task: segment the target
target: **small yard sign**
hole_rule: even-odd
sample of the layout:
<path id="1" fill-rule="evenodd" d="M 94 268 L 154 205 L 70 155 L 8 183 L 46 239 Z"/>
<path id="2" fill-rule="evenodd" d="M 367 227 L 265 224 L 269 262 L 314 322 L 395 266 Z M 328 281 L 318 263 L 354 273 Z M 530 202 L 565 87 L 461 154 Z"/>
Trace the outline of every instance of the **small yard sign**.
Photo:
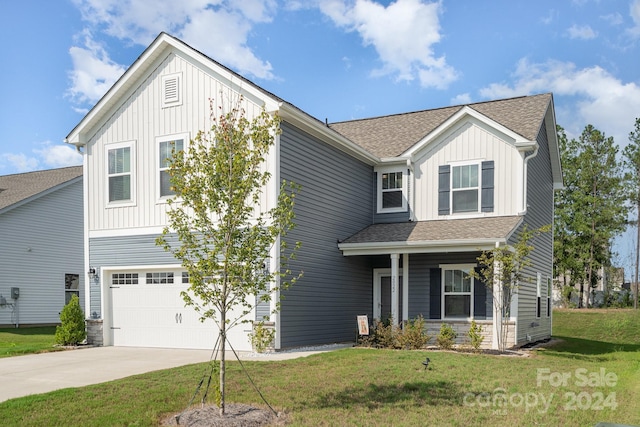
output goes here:
<path id="1" fill-rule="evenodd" d="M 369 328 L 367 315 L 358 315 L 357 317 L 357 321 L 358 325 L 359 335 L 369 335 Z"/>

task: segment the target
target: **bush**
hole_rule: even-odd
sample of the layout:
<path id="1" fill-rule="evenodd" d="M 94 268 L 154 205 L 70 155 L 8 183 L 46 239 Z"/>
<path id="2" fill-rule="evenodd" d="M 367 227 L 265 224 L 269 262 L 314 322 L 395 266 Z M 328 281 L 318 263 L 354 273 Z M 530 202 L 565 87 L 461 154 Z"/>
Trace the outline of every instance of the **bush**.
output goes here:
<path id="1" fill-rule="evenodd" d="M 362 346 L 395 349 L 419 349 L 424 348 L 430 339 L 425 330 L 425 322 L 421 315 L 415 319 L 408 321 L 402 329 L 400 327 L 392 325 L 390 321 L 383 322 L 378 320 L 374 320 L 369 336 L 362 337 L 359 342 Z"/>
<path id="2" fill-rule="evenodd" d="M 413 320 L 409 320 L 404 327 L 399 333 L 397 338 L 397 342 L 400 348 L 407 349 L 421 349 L 425 347 L 431 338 L 426 332 L 425 327 L 425 319 L 420 315 Z"/>
<path id="3" fill-rule="evenodd" d="M 478 351 L 485 337 L 482 334 L 483 329 L 481 325 L 476 324 L 475 320 L 472 320 L 470 328 L 468 334 L 470 339 L 471 345 L 474 351 Z"/>
<path id="4" fill-rule="evenodd" d="M 451 326 L 447 324 L 443 323 L 441 326 L 439 334 L 436 339 L 438 346 L 443 349 L 451 349 L 454 345 L 457 334 Z"/>
<path id="5" fill-rule="evenodd" d="M 275 336 L 275 329 L 265 326 L 264 322 L 258 322 L 253 325 L 253 332 L 249 334 L 252 345 L 256 352 L 261 353 L 265 352 L 268 349 L 273 348 L 273 343 Z"/>
<path id="6" fill-rule="evenodd" d="M 70 301 L 62 310 L 60 315 L 61 325 L 56 327 L 55 338 L 56 344 L 67 345 L 76 345 L 86 339 L 85 321 L 84 314 L 79 303 L 79 298 L 75 295 L 73 295 Z"/>

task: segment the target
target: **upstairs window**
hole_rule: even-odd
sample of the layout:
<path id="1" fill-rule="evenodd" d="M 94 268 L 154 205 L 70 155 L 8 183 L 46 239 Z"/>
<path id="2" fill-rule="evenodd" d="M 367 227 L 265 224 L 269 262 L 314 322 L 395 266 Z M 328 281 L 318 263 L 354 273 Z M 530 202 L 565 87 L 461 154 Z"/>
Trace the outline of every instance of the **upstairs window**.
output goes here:
<path id="1" fill-rule="evenodd" d="M 452 184 L 451 188 L 452 208 L 452 213 L 473 212 L 478 212 L 478 205 L 479 197 L 478 193 L 479 187 L 478 164 L 469 164 L 471 165 L 454 166 L 452 169 Z"/>
<path id="2" fill-rule="evenodd" d="M 378 195 L 377 199 L 378 213 L 399 212 L 403 212 L 407 210 L 407 187 L 406 176 L 402 170 L 392 169 L 386 169 L 377 171 L 378 179 Z"/>
<path id="3" fill-rule="evenodd" d="M 494 211 L 494 161 L 485 161 L 480 163 L 470 163 L 447 165 L 440 166 L 438 173 L 438 215 L 462 214 L 469 214 Z"/>
<path id="4" fill-rule="evenodd" d="M 159 175 L 158 179 L 159 185 L 159 195 L 161 198 L 175 195 L 175 191 L 172 189 L 169 172 L 170 160 L 173 154 L 184 150 L 184 143 L 185 139 L 183 136 L 182 138 L 160 139 L 158 146 Z"/>
<path id="5" fill-rule="evenodd" d="M 133 143 L 125 143 L 111 145 L 107 147 L 108 199 L 108 203 L 117 202 L 133 201 L 133 179 L 132 175 L 133 171 Z"/>

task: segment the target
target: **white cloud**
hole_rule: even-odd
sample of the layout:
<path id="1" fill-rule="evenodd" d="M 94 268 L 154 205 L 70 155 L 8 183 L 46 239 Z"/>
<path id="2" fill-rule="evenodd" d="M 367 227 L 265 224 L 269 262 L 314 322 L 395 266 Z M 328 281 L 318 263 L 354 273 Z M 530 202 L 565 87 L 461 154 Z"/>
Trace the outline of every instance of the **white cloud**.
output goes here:
<path id="1" fill-rule="evenodd" d="M 423 87 L 433 87 L 443 89 L 458 78 L 458 74 L 454 68 L 447 64 L 444 56 L 439 57 L 434 54 L 432 46 L 441 40 L 439 17 L 441 10 L 441 2 L 427 2 L 420 0 L 397 0 L 386 7 L 370 0 L 332 0 L 319 3 L 319 9 L 338 26 L 359 33 L 365 46 L 373 46 L 382 62 L 382 68 L 373 71 L 373 75 L 394 75 L 398 81 L 412 81 L 417 79 Z"/>
<path id="2" fill-rule="evenodd" d="M 69 145 L 53 145 L 49 142 L 43 143 L 43 148 L 33 150 L 41 159 L 44 164 L 48 167 L 55 168 L 78 165 L 82 164 L 82 155 Z"/>
<path id="3" fill-rule="evenodd" d="M 94 41 L 92 35 L 87 31 L 82 32 L 82 39 L 81 43 L 83 47 L 75 46 L 71 47 L 69 51 L 74 67 L 70 73 L 71 85 L 67 92 L 74 102 L 81 104 L 88 102 L 95 103 L 114 83 L 124 72 L 125 68 L 111 60 L 105 50 L 101 45 Z"/>
<path id="4" fill-rule="evenodd" d="M 601 19 L 613 26 L 621 25 L 623 23 L 623 19 L 622 15 L 618 12 L 617 12 L 609 14 L 600 16 Z"/>
<path id="5" fill-rule="evenodd" d="M 551 60 L 544 63 L 530 63 L 526 58 L 520 60 L 513 75 L 513 84 L 494 83 L 482 89 L 479 93 L 486 98 L 497 98 L 517 96 L 546 92 L 553 92 L 556 97 L 556 112 L 558 123 L 564 127 L 570 135 L 574 136 L 580 133 L 587 124 L 591 124 L 609 136 L 613 136 L 618 144 L 625 146 L 628 142 L 628 133 L 632 130 L 636 116 L 640 110 L 640 86 L 634 82 L 624 83 L 604 69 L 598 66 L 579 69 L 572 63 Z M 558 97 L 563 97 L 563 103 L 558 102 Z"/>
<path id="6" fill-rule="evenodd" d="M 170 33 L 215 59 L 243 73 L 266 79 L 274 79 L 271 64 L 256 57 L 247 42 L 254 23 L 271 22 L 277 6 L 276 0 L 137 0 L 73 0 L 89 28 L 97 33 L 102 32 L 124 41 L 146 46 L 162 31 Z M 69 50 L 75 66 L 72 74 L 74 82 L 70 91 L 76 100 L 94 102 L 111 86 L 99 71 L 125 70 L 123 66 L 113 63 L 104 49 L 96 49 L 92 46 L 74 47 Z"/>
<path id="7" fill-rule="evenodd" d="M 9 165 L 11 170 L 15 170 L 20 173 L 32 171 L 45 168 L 55 168 L 78 165 L 82 165 L 82 155 L 71 147 L 65 144 L 53 145 L 51 142 L 47 141 L 40 144 L 41 148 L 36 148 L 32 150 L 33 155 L 28 155 L 24 153 L 6 153 L 0 154 L 0 167 L 3 163 Z"/>
<path id="8" fill-rule="evenodd" d="M 572 39 L 580 39 L 584 40 L 593 39 L 597 37 L 597 33 L 588 25 L 579 26 L 574 24 L 567 30 L 568 36 Z"/>
<path id="9" fill-rule="evenodd" d="M 470 104 L 472 101 L 471 97 L 469 93 L 463 93 L 458 95 L 451 99 L 451 105 L 461 105 Z"/>
<path id="10" fill-rule="evenodd" d="M 33 157 L 29 157 L 22 153 L 16 154 L 9 153 L 5 153 L 0 157 L 11 165 L 11 169 L 15 169 L 19 173 L 32 171 L 38 169 L 39 163 L 37 159 Z"/>
<path id="11" fill-rule="evenodd" d="M 555 9 L 550 9 L 547 15 L 541 18 L 541 22 L 546 25 L 550 24 L 559 18 L 559 12 Z"/>

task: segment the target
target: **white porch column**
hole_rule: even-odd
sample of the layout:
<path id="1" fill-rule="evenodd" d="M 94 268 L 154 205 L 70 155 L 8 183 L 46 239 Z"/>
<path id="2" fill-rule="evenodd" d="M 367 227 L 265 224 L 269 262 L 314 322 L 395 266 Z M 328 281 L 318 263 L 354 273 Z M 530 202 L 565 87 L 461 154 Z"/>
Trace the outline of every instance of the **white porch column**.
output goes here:
<path id="1" fill-rule="evenodd" d="M 402 318 L 403 322 L 408 320 L 408 316 L 409 284 L 409 255 L 410 254 L 406 253 L 402 255 L 403 263 L 403 283 L 402 281 L 403 291 L 402 310 L 403 314 Z"/>
<path id="2" fill-rule="evenodd" d="M 392 319 L 391 320 L 393 325 L 397 325 L 399 318 L 398 307 L 399 291 L 398 287 L 399 277 L 399 254 L 395 253 L 390 255 L 391 259 L 391 315 Z"/>

